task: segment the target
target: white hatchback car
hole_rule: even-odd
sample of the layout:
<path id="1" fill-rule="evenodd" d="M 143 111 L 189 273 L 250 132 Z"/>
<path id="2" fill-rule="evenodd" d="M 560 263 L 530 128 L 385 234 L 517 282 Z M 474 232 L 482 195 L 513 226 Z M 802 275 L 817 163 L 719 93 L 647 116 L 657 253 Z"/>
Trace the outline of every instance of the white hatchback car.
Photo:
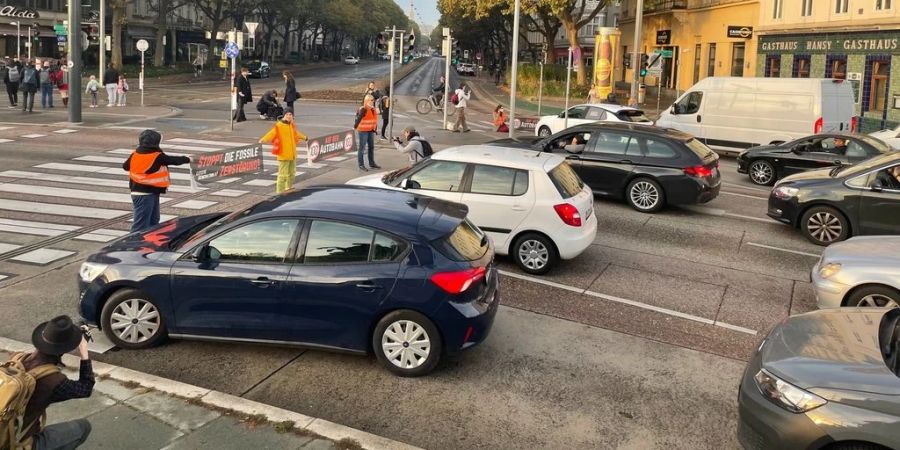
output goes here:
<path id="1" fill-rule="evenodd" d="M 546 137 L 573 126 L 600 121 L 611 122 L 628 122 L 648 124 L 653 124 L 642 110 L 624 106 L 612 104 L 600 103 L 596 104 L 585 104 L 573 106 L 568 109 L 568 121 L 566 126 L 565 112 L 555 115 L 542 116 L 535 127 L 535 136 Z"/>
<path id="2" fill-rule="evenodd" d="M 592 193 L 561 155 L 479 145 L 448 148 L 411 167 L 350 180 L 348 184 L 407 190 L 468 205 L 471 220 L 492 239 L 498 254 L 511 256 L 521 269 L 530 274 L 545 274 L 561 259 L 565 260 L 577 257 L 595 240 L 598 221 L 594 213 Z"/>
<path id="3" fill-rule="evenodd" d="M 354 65 L 359 64 L 359 58 L 351 55 L 350 55 L 346 57 L 345 56 L 344 63 L 350 65 Z"/>

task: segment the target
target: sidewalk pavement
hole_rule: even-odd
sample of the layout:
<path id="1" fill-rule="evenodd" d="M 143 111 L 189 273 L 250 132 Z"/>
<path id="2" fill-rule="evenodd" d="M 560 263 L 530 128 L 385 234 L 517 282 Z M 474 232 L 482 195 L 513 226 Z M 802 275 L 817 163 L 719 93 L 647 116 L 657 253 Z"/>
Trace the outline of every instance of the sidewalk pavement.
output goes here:
<path id="1" fill-rule="evenodd" d="M 131 105 L 124 107 L 105 107 L 105 99 L 104 105 L 98 108 L 89 108 L 85 105 L 82 110 L 82 122 L 76 126 L 95 127 L 107 127 L 126 126 L 130 123 L 175 116 L 181 113 L 181 109 L 170 106 L 147 106 Z M 0 121 L 6 125 L 47 125 L 74 126 L 69 122 L 68 111 L 61 103 L 53 108 L 41 108 L 39 105 L 35 107 L 34 112 L 28 113 L 23 112 L 20 107 L 16 108 L 0 108 Z"/>
<path id="2" fill-rule="evenodd" d="M 217 449 L 351 450 L 360 449 L 416 450 L 411 446 L 341 425 L 222 393 L 95 361 L 93 366 L 97 379 L 92 397 L 55 404 L 48 409 L 48 424 L 84 418 L 90 421 L 93 431 L 81 449 L 178 450 Z M 34 350 L 30 345 L 0 337 L 0 360 L 7 361 L 11 352 Z M 67 354 L 63 360 L 67 367 L 64 372 L 70 377 L 77 377 L 78 359 Z"/>

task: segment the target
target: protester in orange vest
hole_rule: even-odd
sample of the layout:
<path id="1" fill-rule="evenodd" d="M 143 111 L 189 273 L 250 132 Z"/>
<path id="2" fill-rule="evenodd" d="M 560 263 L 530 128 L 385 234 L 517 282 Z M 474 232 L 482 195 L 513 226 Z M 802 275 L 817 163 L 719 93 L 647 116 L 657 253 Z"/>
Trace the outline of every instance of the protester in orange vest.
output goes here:
<path id="1" fill-rule="evenodd" d="M 364 156 L 366 147 L 368 146 L 368 155 L 369 167 L 373 169 L 380 169 L 381 167 L 374 163 L 374 137 L 377 129 L 378 121 L 378 114 L 375 105 L 375 99 L 373 95 L 369 94 L 365 96 L 363 104 L 357 111 L 354 127 L 357 130 L 359 138 L 358 159 L 358 167 L 359 171 L 366 171 L 368 170 L 364 164 Z"/>
<path id="2" fill-rule="evenodd" d="M 123 169 L 129 172 L 129 182 L 134 211 L 131 232 L 146 230 L 160 223 L 160 194 L 165 193 L 170 185 L 168 166 L 186 164 L 191 162 L 189 157 L 167 155 L 160 150 L 161 134 L 153 130 L 144 130 L 139 137 L 139 145 L 123 164 Z"/>
<path id="3" fill-rule="evenodd" d="M 294 180 L 296 173 L 296 145 L 302 140 L 308 140 L 306 135 L 297 130 L 292 111 L 286 111 L 283 116 L 279 118 L 272 129 L 259 140 L 260 143 L 273 143 L 273 153 L 278 161 L 278 169 L 276 185 L 276 193 L 281 193 L 293 187 Z"/>

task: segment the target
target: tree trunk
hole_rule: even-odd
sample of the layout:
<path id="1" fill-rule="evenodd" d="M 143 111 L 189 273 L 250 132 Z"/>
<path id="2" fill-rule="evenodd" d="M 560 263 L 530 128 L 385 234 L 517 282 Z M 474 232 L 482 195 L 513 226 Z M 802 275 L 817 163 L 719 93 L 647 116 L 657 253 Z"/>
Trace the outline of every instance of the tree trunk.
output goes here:
<path id="1" fill-rule="evenodd" d="M 567 38 L 573 51 L 578 50 L 579 54 L 581 48 L 578 42 L 577 28 L 575 22 L 568 20 L 562 20 L 563 26 L 566 31 Z M 582 54 L 578 60 L 573 59 L 573 64 L 577 69 L 576 85 L 585 86 L 587 82 L 586 70 L 584 68 L 584 60 L 583 62 L 584 55 Z"/>
<path id="2" fill-rule="evenodd" d="M 208 48 L 209 50 L 207 58 L 207 65 L 211 67 L 214 62 L 214 58 L 218 58 L 222 55 L 216 53 L 217 35 L 220 29 L 223 19 L 219 18 L 212 21 L 211 34 Z"/>
<path id="3" fill-rule="evenodd" d="M 165 46 L 163 41 L 168 32 L 166 19 L 170 10 L 170 0 L 159 0 L 158 4 L 157 19 L 157 24 L 156 39 L 154 51 L 153 62 L 153 67 L 162 67 L 165 62 Z"/>
<path id="4" fill-rule="evenodd" d="M 122 37 L 122 26 L 125 22 L 125 4 L 122 2 L 110 2 L 109 6 L 111 7 L 112 11 L 111 49 L 111 57 L 110 62 L 121 70 L 122 64 L 122 50 L 123 46 Z"/>

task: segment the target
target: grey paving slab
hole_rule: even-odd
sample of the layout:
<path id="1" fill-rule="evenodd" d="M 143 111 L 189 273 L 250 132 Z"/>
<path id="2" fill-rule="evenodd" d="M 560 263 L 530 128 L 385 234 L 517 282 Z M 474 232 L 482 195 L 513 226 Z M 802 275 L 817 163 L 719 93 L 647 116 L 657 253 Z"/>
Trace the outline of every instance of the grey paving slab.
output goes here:
<path id="1" fill-rule="evenodd" d="M 222 416 L 210 422 L 197 430 L 174 441 L 162 450 L 228 449 L 279 450 L 287 450 L 298 449 L 314 439 L 307 437 L 303 437 L 290 432 L 278 433 L 271 425 L 261 425 L 252 427 L 233 417 Z"/>
<path id="2" fill-rule="evenodd" d="M 64 422 L 80 418 L 88 417 L 105 410 L 116 404 L 115 400 L 102 394 L 94 393 L 91 397 L 84 399 L 71 400 L 63 403 L 57 403 L 50 406 L 47 411 L 48 424 Z"/>
<path id="3" fill-rule="evenodd" d="M 221 416 L 219 412 L 204 407 L 191 404 L 182 399 L 155 392 L 150 392 L 133 397 L 124 403 L 185 432 L 190 432 Z"/>
<path id="4" fill-rule="evenodd" d="M 106 379 L 102 379 L 96 381 L 94 388 L 95 393 L 99 393 L 107 396 L 117 401 L 124 401 L 148 391 L 144 388 L 138 388 L 134 389 L 126 387 L 117 381 Z"/>
<path id="5" fill-rule="evenodd" d="M 120 450 L 124 449 L 133 450 L 157 450 L 184 434 L 180 431 L 152 417 L 121 404 L 117 404 L 89 418 L 92 428 L 91 436 L 79 450 L 103 449 Z"/>

